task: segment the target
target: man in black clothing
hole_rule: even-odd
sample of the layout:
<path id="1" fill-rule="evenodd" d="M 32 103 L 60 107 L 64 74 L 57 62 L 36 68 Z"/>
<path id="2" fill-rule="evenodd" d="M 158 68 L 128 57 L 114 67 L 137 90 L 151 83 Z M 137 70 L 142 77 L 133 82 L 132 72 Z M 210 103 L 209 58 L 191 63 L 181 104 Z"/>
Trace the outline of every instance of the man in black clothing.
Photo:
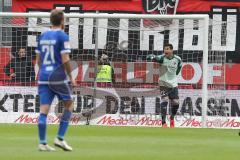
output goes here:
<path id="1" fill-rule="evenodd" d="M 35 73 L 34 68 L 31 57 L 27 57 L 26 54 L 26 49 L 22 48 L 20 49 L 19 50 L 17 56 L 11 59 L 9 63 L 4 67 L 4 71 L 6 74 L 6 75 L 10 76 L 13 82 L 30 82 L 35 81 Z M 11 71 L 12 69 L 12 73 Z"/>

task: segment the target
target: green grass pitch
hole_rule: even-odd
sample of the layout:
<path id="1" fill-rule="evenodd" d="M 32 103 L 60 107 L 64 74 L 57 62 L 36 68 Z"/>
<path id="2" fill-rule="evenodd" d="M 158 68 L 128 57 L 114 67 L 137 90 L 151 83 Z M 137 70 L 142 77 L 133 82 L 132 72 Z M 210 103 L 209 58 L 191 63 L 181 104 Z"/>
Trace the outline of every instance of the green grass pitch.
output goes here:
<path id="1" fill-rule="evenodd" d="M 65 152 L 59 149 L 55 152 L 38 152 L 37 147 L 38 142 L 37 135 L 37 125 L 26 125 L 0 124 L 0 159 L 4 160 L 79 160 L 83 159 L 90 160 L 240 160 L 240 138 L 237 130 L 204 129 L 166 129 L 158 128 L 136 127 L 114 127 L 92 126 L 70 126 L 69 131 L 66 136 L 66 140 L 73 146 L 74 150 L 73 152 Z M 52 145 L 57 129 L 58 125 L 49 125 L 47 130 L 48 134 L 48 142 Z"/>

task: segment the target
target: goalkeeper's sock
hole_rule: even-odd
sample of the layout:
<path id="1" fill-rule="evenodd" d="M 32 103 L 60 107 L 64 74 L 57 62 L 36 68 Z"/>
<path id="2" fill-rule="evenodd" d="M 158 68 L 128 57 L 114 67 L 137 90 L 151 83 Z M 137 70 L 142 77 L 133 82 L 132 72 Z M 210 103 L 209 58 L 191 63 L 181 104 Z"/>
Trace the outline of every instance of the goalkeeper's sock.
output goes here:
<path id="1" fill-rule="evenodd" d="M 171 120 L 174 120 L 175 115 L 176 115 L 179 108 L 179 104 L 177 105 L 173 105 L 172 108 L 172 113 L 170 117 Z"/>
<path id="2" fill-rule="evenodd" d="M 161 102 L 160 106 L 161 108 L 162 122 L 162 124 L 165 124 L 166 123 L 166 119 L 167 109 L 168 102 L 164 101 L 165 102 Z"/>
<path id="3" fill-rule="evenodd" d="M 40 114 L 38 122 L 38 129 L 40 144 L 47 144 L 46 139 L 46 126 L 47 114 L 41 113 Z"/>
<path id="4" fill-rule="evenodd" d="M 69 125 L 69 121 L 71 117 L 72 112 L 67 109 L 65 109 L 61 118 L 60 124 L 59 127 L 58 134 L 57 138 L 60 140 L 63 140 L 64 138 L 64 136 L 66 132 Z"/>

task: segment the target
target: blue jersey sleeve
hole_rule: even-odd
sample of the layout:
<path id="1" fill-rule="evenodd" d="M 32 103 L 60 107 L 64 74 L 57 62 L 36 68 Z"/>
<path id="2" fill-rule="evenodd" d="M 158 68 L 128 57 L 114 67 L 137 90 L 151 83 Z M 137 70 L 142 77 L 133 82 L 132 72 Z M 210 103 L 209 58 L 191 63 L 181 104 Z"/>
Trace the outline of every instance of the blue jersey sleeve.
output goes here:
<path id="1" fill-rule="evenodd" d="M 70 44 L 69 40 L 69 36 L 65 33 L 64 32 L 61 36 L 61 42 L 60 53 L 62 54 L 66 54 L 67 52 L 67 54 L 71 52 Z"/>

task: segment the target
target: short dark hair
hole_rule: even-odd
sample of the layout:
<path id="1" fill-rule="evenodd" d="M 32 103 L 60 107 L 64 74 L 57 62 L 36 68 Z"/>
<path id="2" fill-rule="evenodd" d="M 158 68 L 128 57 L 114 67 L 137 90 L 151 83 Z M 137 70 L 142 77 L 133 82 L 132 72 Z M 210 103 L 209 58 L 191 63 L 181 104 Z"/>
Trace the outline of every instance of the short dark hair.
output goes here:
<path id="1" fill-rule="evenodd" d="M 173 45 L 169 43 L 168 43 L 164 44 L 163 50 L 165 47 L 169 47 L 172 51 L 173 48 Z"/>
<path id="2" fill-rule="evenodd" d="M 64 14 L 62 10 L 55 9 L 51 11 L 50 19 L 51 23 L 53 26 L 57 26 L 61 25 L 61 23 L 64 17 Z"/>

